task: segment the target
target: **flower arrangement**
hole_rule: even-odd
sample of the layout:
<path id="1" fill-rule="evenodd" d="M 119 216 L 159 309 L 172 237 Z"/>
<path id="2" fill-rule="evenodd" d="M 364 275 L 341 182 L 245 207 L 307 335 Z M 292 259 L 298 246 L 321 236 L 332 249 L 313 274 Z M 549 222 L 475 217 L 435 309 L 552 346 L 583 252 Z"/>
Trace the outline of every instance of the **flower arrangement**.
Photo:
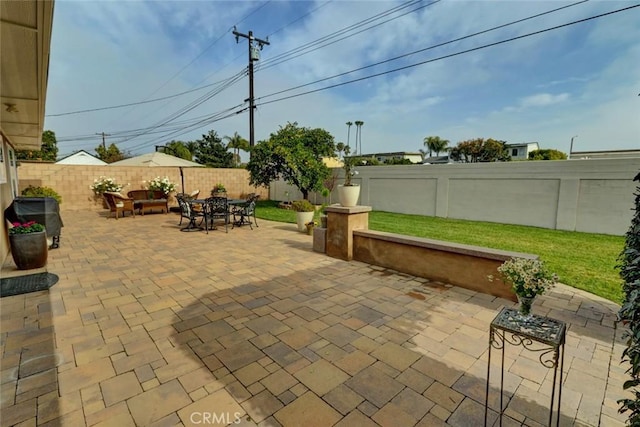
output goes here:
<path id="1" fill-rule="evenodd" d="M 90 187 L 96 196 L 101 196 L 105 192 L 120 192 L 124 186 L 117 183 L 113 178 L 102 176 L 98 177 L 100 178 L 94 179 L 94 183 Z"/>
<path id="2" fill-rule="evenodd" d="M 147 183 L 147 190 L 157 190 L 161 191 L 165 194 L 168 194 L 176 190 L 176 185 L 169 180 L 166 176 L 162 178 L 158 176 Z"/>
<path id="3" fill-rule="evenodd" d="M 28 221 L 30 222 L 22 223 L 16 222 L 12 223 L 12 228 L 8 228 L 9 235 L 27 234 L 44 231 L 45 227 L 41 224 L 37 223 L 34 221 Z"/>
<path id="4" fill-rule="evenodd" d="M 515 258 L 511 258 L 498 267 L 497 269 L 501 277 L 504 282 L 510 284 L 515 294 L 524 297 L 531 297 L 542 294 L 552 287 L 558 280 L 558 276 L 554 273 L 549 272 L 543 261 L 537 259 Z M 489 276 L 489 280 L 493 280 L 493 276 Z"/>

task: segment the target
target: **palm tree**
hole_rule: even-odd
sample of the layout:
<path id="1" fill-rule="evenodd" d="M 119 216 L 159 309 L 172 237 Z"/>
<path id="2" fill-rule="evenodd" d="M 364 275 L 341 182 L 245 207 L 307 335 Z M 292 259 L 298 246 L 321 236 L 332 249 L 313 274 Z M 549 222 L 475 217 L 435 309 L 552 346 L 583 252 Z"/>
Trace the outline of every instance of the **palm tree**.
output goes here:
<path id="1" fill-rule="evenodd" d="M 449 143 L 449 140 L 442 139 L 438 136 L 429 136 L 424 138 L 423 142 L 425 147 L 427 147 L 429 151 L 429 156 L 432 156 L 432 153 L 435 152 L 437 157 L 440 152 L 446 150 Z"/>
<path id="2" fill-rule="evenodd" d="M 349 146 L 350 134 L 350 128 L 353 124 L 353 122 L 349 121 L 345 123 L 348 127 L 348 133 L 347 146 Z"/>
<path id="3" fill-rule="evenodd" d="M 228 135 L 222 138 L 227 141 L 227 149 L 232 148 L 234 151 L 234 163 L 237 168 L 240 162 L 240 157 L 239 150 L 248 151 L 249 149 L 249 142 L 245 139 L 240 136 L 237 132 L 234 132 L 234 135 L 230 137 Z"/>
<path id="4" fill-rule="evenodd" d="M 361 129 L 364 122 L 359 120 L 354 122 L 357 127 L 356 134 L 356 152 L 358 152 L 358 140 L 360 143 L 360 147 L 359 154 L 362 155 L 362 151 L 361 138 L 362 131 Z"/>

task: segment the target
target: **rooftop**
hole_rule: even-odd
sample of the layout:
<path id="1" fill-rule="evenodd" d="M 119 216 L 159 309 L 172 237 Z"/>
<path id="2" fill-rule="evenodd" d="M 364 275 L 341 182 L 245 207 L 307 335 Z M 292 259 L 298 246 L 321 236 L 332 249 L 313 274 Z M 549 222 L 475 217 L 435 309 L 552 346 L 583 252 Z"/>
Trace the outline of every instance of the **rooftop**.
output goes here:
<path id="1" fill-rule="evenodd" d="M 99 212 L 64 212 L 60 248 L 49 252 L 48 270 L 61 278 L 49 291 L 0 298 L 1 334 L 2 424 L 93 426 L 204 425 L 206 420 L 241 426 L 384 426 L 479 425 L 483 424 L 489 324 L 503 306 L 515 306 L 510 301 L 360 263 L 337 260 L 312 251 L 311 236 L 297 232 L 295 225 L 257 220 L 260 227 L 181 234 L 176 214 L 157 214 L 106 220 Z M 560 284 L 550 294 L 537 298 L 533 312 L 567 322 L 561 425 L 623 426 L 624 417 L 616 413 L 627 367 L 619 363 L 624 344 L 615 322 L 618 305 Z M 510 346 L 505 351 L 505 425 L 546 425 L 553 370 L 540 365 L 537 353 Z M 500 357 L 492 357 L 490 419 L 497 419 Z M 13 273 L 7 264 L 2 275 Z"/>

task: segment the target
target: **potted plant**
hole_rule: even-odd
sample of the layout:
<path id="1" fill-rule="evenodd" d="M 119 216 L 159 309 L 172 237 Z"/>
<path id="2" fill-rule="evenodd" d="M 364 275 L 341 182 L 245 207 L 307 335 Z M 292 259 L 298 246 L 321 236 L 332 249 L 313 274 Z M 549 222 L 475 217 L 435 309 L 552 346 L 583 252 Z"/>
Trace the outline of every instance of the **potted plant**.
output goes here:
<path id="1" fill-rule="evenodd" d="M 109 207 L 106 203 L 105 199 L 103 197 L 104 192 L 114 192 L 118 193 L 122 190 L 124 186 L 116 182 L 116 180 L 110 177 L 100 176 L 99 178 L 95 179 L 93 184 L 90 187 L 94 194 L 94 201 L 102 200 L 104 209 L 109 209 Z"/>
<path id="2" fill-rule="evenodd" d="M 358 173 L 353 169 L 357 162 L 356 158 L 346 156 L 350 153 L 349 147 L 345 147 L 344 151 L 345 155 L 343 159 L 343 167 L 345 174 L 344 184 L 338 186 L 338 192 L 341 205 L 347 207 L 356 206 L 360 192 L 360 185 L 352 183 L 352 177 Z"/>
<path id="3" fill-rule="evenodd" d="M 544 293 L 556 283 L 557 283 L 558 277 L 555 273 L 549 272 L 543 261 L 536 259 L 515 257 L 506 261 L 496 269 L 504 283 L 509 284 L 519 300 L 519 314 L 526 319 L 531 318 L 531 307 L 536 296 Z M 488 279 L 492 280 L 491 275 Z"/>
<path id="4" fill-rule="evenodd" d="M 297 200 L 292 203 L 292 208 L 296 213 L 297 226 L 299 231 L 304 232 L 306 231 L 306 224 L 313 221 L 315 211 L 315 207 L 306 199 Z"/>
<path id="5" fill-rule="evenodd" d="M 162 178 L 159 176 L 148 182 L 148 190 L 153 191 L 162 191 L 165 196 L 168 197 L 168 195 L 176 189 L 176 185 L 170 181 L 168 177 L 166 176 Z M 150 199 L 154 199 L 151 196 Z"/>
<path id="6" fill-rule="evenodd" d="M 220 196 L 225 195 L 227 191 L 223 183 L 216 183 L 211 192 L 211 195 L 214 196 Z"/>
<path id="7" fill-rule="evenodd" d="M 48 251 L 48 247 L 45 228 L 42 224 L 37 223 L 33 220 L 25 223 L 14 222 L 8 231 L 11 251 L 12 256 L 18 269 L 25 270 L 44 267 L 47 263 Z"/>
<path id="8" fill-rule="evenodd" d="M 308 235 L 313 235 L 313 231 L 316 226 L 317 226 L 317 222 L 315 221 L 311 221 L 305 224 L 306 230 Z"/>

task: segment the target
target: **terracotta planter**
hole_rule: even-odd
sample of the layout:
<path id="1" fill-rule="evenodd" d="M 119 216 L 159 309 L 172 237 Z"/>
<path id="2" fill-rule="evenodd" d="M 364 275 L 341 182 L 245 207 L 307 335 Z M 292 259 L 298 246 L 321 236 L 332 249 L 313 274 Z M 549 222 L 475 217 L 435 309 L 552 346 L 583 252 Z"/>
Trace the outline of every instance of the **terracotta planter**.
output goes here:
<path id="1" fill-rule="evenodd" d="M 48 253 L 48 245 L 45 231 L 25 234 L 15 234 L 9 236 L 11 253 L 17 268 L 21 270 L 26 270 L 44 267 L 47 263 Z"/>
<path id="2" fill-rule="evenodd" d="M 342 185 L 338 185 L 338 192 L 341 205 L 345 207 L 352 207 L 357 205 L 358 200 L 360 192 L 360 185 L 352 185 L 348 186 Z"/>
<path id="3" fill-rule="evenodd" d="M 315 226 L 313 223 L 307 223 L 306 228 L 308 236 L 309 235 L 313 235 L 313 231 Z"/>

